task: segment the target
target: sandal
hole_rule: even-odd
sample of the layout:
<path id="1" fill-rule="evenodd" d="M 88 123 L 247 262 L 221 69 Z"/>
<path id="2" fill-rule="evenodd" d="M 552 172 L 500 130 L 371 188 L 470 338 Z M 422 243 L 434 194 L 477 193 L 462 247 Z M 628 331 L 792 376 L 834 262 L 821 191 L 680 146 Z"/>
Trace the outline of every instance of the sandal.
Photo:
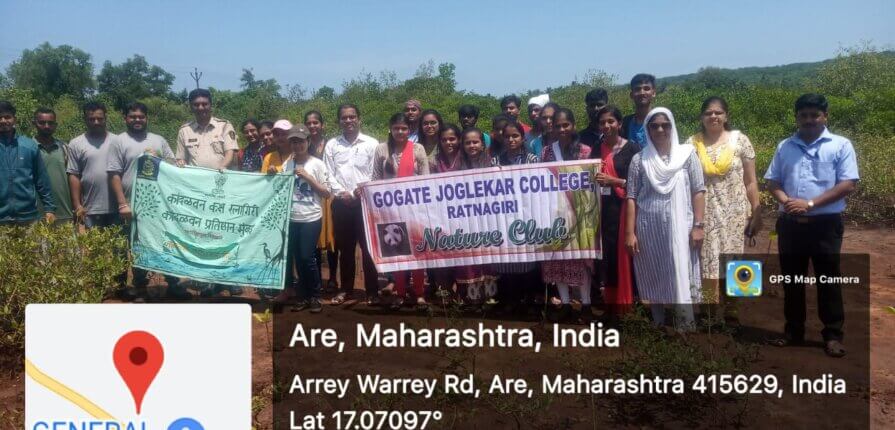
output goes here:
<path id="1" fill-rule="evenodd" d="M 344 303 L 346 299 L 346 293 L 342 292 L 340 293 L 339 293 L 331 299 L 331 304 L 334 305 L 340 305 Z"/>
<path id="2" fill-rule="evenodd" d="M 394 311 L 398 311 L 402 308 L 404 304 L 404 300 L 402 299 L 395 299 L 397 300 L 393 301 L 389 307 L 390 310 Z"/>
<path id="3" fill-rule="evenodd" d="M 793 339 L 789 337 L 782 337 L 780 338 L 767 339 L 766 342 L 769 345 L 777 347 L 800 346 L 804 344 L 804 340 L 798 339 Z"/>
<path id="4" fill-rule="evenodd" d="M 421 297 L 418 297 L 416 301 L 416 307 L 417 311 L 424 312 L 424 311 L 428 310 L 429 306 L 425 299 Z"/>
<path id="5" fill-rule="evenodd" d="M 825 342 L 825 346 L 824 350 L 827 355 L 834 358 L 840 358 L 846 355 L 846 351 L 844 347 L 840 341 L 836 340 L 830 340 Z"/>
<path id="6" fill-rule="evenodd" d="M 395 284 L 393 281 L 389 281 L 383 288 L 379 290 L 379 294 L 382 296 L 387 296 L 395 294 Z"/>

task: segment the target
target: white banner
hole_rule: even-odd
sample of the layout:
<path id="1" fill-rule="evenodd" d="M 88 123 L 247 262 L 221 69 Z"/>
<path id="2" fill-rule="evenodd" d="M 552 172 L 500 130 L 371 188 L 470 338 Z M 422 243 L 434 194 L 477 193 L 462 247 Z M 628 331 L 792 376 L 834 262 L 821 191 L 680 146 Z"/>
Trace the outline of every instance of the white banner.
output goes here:
<path id="1" fill-rule="evenodd" d="M 487 168 L 369 182 L 362 184 L 361 191 L 367 245 L 378 271 L 382 272 L 471 265 L 574 259 L 601 259 L 599 231 L 600 198 L 599 187 L 592 179 L 594 174 L 600 171 L 600 160 L 571 161 Z"/>

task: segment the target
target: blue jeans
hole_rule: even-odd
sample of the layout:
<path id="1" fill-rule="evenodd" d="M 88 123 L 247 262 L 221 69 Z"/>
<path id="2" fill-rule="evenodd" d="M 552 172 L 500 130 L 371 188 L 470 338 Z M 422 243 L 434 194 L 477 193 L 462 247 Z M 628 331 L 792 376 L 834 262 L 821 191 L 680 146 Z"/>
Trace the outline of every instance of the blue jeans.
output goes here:
<path id="1" fill-rule="evenodd" d="M 285 289 L 294 288 L 295 280 L 291 268 L 294 263 L 299 275 L 299 280 L 297 294 L 300 299 L 320 299 L 321 293 L 321 281 L 316 259 L 316 247 L 322 225 L 322 219 L 310 222 L 290 222 L 286 264 L 286 270 Z"/>

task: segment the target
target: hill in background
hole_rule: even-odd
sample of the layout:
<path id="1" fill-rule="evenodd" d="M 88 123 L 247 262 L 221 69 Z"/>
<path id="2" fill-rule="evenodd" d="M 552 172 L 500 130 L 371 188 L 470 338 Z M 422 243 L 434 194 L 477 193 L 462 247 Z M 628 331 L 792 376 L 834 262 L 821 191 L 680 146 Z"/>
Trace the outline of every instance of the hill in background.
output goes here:
<path id="1" fill-rule="evenodd" d="M 698 72 L 659 78 L 660 82 L 665 85 L 684 85 L 702 79 L 709 74 L 727 81 L 732 81 L 750 85 L 760 85 L 779 86 L 787 88 L 799 88 L 804 87 L 805 83 L 816 80 L 823 68 L 831 65 L 838 60 L 834 58 L 821 61 L 813 62 L 794 63 L 782 65 L 763 67 L 747 67 L 732 69 L 714 67 L 710 66 L 701 68 Z M 878 55 L 890 58 L 895 58 L 895 51 L 880 51 Z"/>

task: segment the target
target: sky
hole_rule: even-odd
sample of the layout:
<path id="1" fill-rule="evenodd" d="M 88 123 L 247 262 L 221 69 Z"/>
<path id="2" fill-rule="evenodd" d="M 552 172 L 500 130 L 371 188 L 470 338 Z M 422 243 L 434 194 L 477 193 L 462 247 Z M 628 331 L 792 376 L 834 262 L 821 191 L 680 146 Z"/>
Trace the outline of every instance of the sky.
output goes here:
<path id="1" fill-rule="evenodd" d="M 137 53 L 176 76 L 174 90 L 195 87 L 189 73 L 196 67 L 203 73 L 200 84 L 221 89 L 238 89 L 243 68 L 250 68 L 258 79 L 275 78 L 282 86 L 298 84 L 310 91 L 325 85 L 340 90 L 343 82 L 366 73 L 395 72 L 400 80 L 411 78 L 421 63 L 455 63 L 458 89 L 498 95 L 567 84 L 593 69 L 606 71 L 623 83 L 636 73 L 647 72 L 660 77 L 694 72 L 705 65 L 730 68 L 816 61 L 834 57 L 839 49 L 868 41 L 879 48 L 895 48 L 895 2 L 890 0 L 736 1 L 652 1 L 520 0 L 372 1 L 348 0 L 242 1 L 159 0 L 139 2 L 86 0 L 72 1 L 24 1 L 0 0 L 0 17 L 4 17 L 4 35 L 0 47 L 0 67 L 4 70 L 26 50 L 45 42 L 71 45 L 90 53 L 97 73 L 107 59 L 116 65 Z"/>

